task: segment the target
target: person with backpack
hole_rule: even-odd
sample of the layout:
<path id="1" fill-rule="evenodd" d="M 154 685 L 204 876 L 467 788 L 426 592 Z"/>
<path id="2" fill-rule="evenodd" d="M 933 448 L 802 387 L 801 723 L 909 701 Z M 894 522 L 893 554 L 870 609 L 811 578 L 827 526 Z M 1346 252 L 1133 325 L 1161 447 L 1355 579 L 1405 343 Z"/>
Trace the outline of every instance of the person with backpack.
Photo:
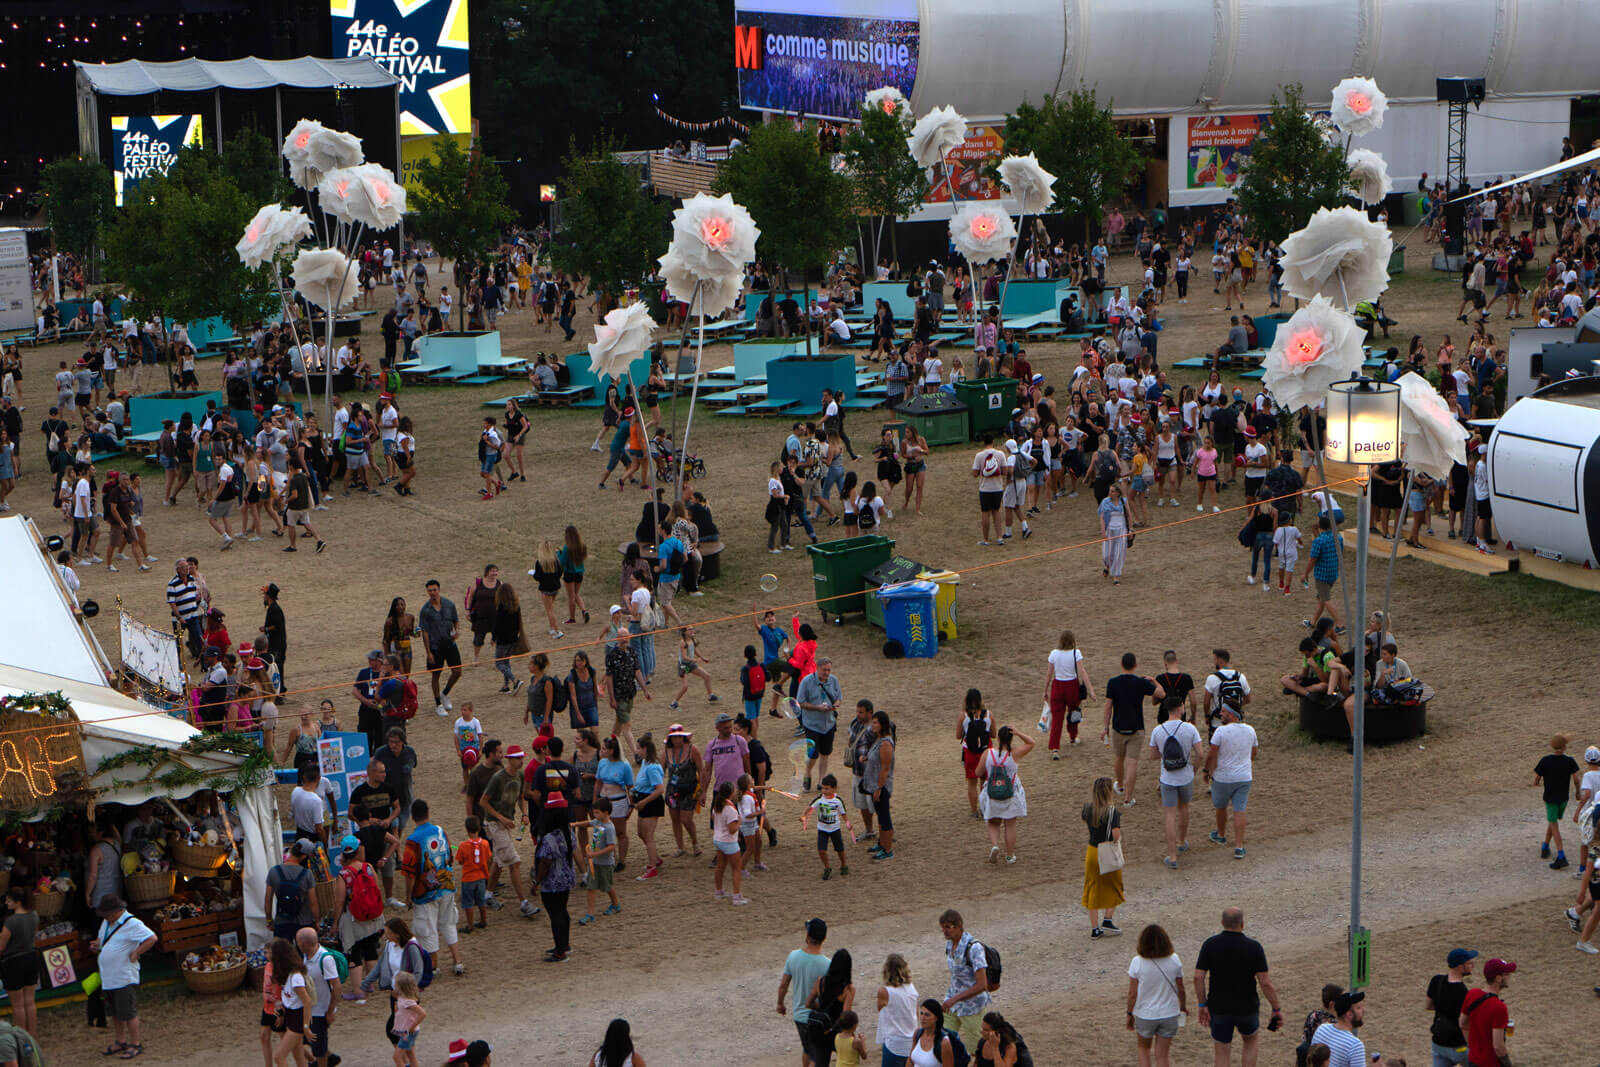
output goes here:
<path id="1" fill-rule="evenodd" d="M 931 1018 L 923 1019 L 919 1011 L 919 1033 L 942 1025 L 964 1047 L 956 1062 L 966 1064 L 965 1044 L 976 1045 L 980 1037 L 982 1016 L 992 1001 L 990 990 L 998 986 L 999 956 L 965 930 L 962 915 L 954 909 L 948 909 L 939 917 L 939 925 L 946 941 L 945 954 L 951 980 L 944 1001 L 930 999 L 923 1002 L 923 1011 L 933 1008 Z M 914 1038 L 911 1063 L 919 1063 L 916 1057 L 919 1046 L 928 1051 L 931 1047 Z M 924 1059 L 928 1064 L 936 1061 Z"/>
<path id="2" fill-rule="evenodd" d="M 429 806 L 425 800 L 417 799 L 409 807 L 416 828 L 406 837 L 399 869 L 405 876 L 405 895 L 411 908 L 416 938 L 430 954 L 436 964 L 441 941 L 449 950 L 455 975 L 460 976 L 466 972 L 458 948 L 456 877 L 453 865 L 453 853 L 444 830 L 431 821 Z"/>
<path id="3" fill-rule="evenodd" d="M 809 1011 L 806 1033 L 803 1038 L 803 1047 L 812 1063 L 818 1067 L 827 1067 L 836 1048 L 835 1036 L 839 1029 L 839 1022 L 844 1013 L 852 1010 L 855 994 L 852 976 L 852 957 L 848 949 L 838 949 L 829 961 L 826 971 L 815 979 L 805 1002 Z"/>
<path id="4" fill-rule="evenodd" d="M 978 768 L 986 752 L 990 749 L 994 733 L 993 718 L 985 706 L 981 692 L 976 688 L 969 688 L 966 693 L 963 713 L 957 725 L 957 739 L 961 746 L 961 755 L 966 781 L 971 818 L 981 819 L 979 799 L 979 781 Z M 1059 728 L 1055 732 L 1059 738 Z"/>
<path id="5" fill-rule="evenodd" d="M 45 1061 L 36 1041 L 28 1031 L 8 1021 L 0 1021 L 0 1067 L 44 1067 Z"/>
<path id="6" fill-rule="evenodd" d="M 1517 970 L 1516 962 L 1497 958 L 1488 961 L 1483 967 L 1484 987 L 1467 991 L 1459 1021 L 1466 1038 L 1469 1064 L 1473 1067 L 1501 1067 L 1512 1062 L 1506 1046 L 1507 1030 L 1510 1024 L 1507 1007 L 1501 995 L 1509 983 L 1509 975 Z"/>
<path id="7" fill-rule="evenodd" d="M 697 857 L 702 855 L 694 822 L 694 816 L 700 802 L 709 792 L 711 788 L 699 748 L 693 744 L 692 731 L 680 723 L 673 723 L 668 728 L 662 752 L 663 768 L 667 775 L 666 804 L 676 847 L 676 856 L 682 857 L 691 854 L 684 848 L 684 831 L 688 831 L 691 853 Z"/>
<path id="8" fill-rule="evenodd" d="M 919 1026 L 913 1036 L 910 1055 L 906 1061 L 912 1067 L 965 1067 L 971 1060 L 959 1031 L 941 1026 L 942 1013 L 939 1000 L 928 998 L 919 1007 L 917 1016 Z"/>
<path id="9" fill-rule="evenodd" d="M 264 912 L 275 936 L 291 941 L 302 926 L 317 926 L 320 920 L 320 909 L 314 890 L 314 879 L 308 867 L 309 858 L 315 855 L 319 846 L 309 838 L 301 838 L 294 843 L 282 862 L 272 867 L 267 873 Z"/>
<path id="10" fill-rule="evenodd" d="M 1240 671 L 1231 667 L 1231 655 L 1228 649 L 1216 648 L 1213 652 L 1214 671 L 1208 675 L 1204 684 L 1207 702 L 1207 722 L 1213 734 L 1221 724 L 1221 709 L 1230 706 L 1243 718 L 1243 708 L 1251 702 L 1251 689 L 1247 677 Z"/>
<path id="11" fill-rule="evenodd" d="M 342 993 L 342 983 L 348 979 L 348 963 L 341 954 L 320 945 L 316 929 L 306 927 L 297 932 L 294 945 L 303 958 L 307 982 L 316 995 L 305 1037 L 310 1057 L 319 1067 L 326 1067 L 329 1060 L 329 1029 L 334 1019 Z"/>
<path id="12" fill-rule="evenodd" d="M 1026 795 L 1018 776 L 1018 762 L 1033 750 L 1034 742 L 1024 734 L 1019 738 L 1010 726 L 1001 726 L 996 736 L 996 744 L 985 751 L 980 761 L 977 772 L 984 785 L 980 799 L 980 806 L 991 845 L 987 860 L 992 864 L 998 863 L 1003 839 L 1007 864 L 1016 863 L 1016 820 L 1027 815 Z M 1013 746 L 1019 739 L 1023 747 L 1014 754 Z"/>
<path id="13" fill-rule="evenodd" d="M 333 924 L 351 976 L 350 990 L 342 995 L 342 999 L 360 1002 L 365 999 L 359 989 L 367 964 L 377 964 L 383 927 L 384 899 L 376 869 L 365 857 L 360 838 L 352 834 L 344 837 L 340 844 L 339 882 L 336 886 Z"/>
<path id="14" fill-rule="evenodd" d="M 1174 715 L 1152 729 L 1149 750 L 1152 759 L 1160 762 L 1159 779 L 1167 848 L 1163 861 L 1168 868 L 1177 869 L 1177 855 L 1189 849 L 1187 838 L 1195 767 L 1202 759 L 1202 745 L 1198 730 L 1194 725 Z"/>

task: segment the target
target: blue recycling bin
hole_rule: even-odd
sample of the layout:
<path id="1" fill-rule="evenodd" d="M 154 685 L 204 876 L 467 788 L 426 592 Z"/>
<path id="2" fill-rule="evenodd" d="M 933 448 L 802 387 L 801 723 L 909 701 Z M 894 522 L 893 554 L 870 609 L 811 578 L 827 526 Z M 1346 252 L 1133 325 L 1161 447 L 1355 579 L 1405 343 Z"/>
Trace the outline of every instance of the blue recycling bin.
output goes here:
<path id="1" fill-rule="evenodd" d="M 908 658 L 932 658 L 937 654 L 939 641 L 936 614 L 937 583 L 929 581 L 915 581 L 882 587 L 873 594 L 882 602 L 885 627 L 888 639 L 899 642 Z"/>

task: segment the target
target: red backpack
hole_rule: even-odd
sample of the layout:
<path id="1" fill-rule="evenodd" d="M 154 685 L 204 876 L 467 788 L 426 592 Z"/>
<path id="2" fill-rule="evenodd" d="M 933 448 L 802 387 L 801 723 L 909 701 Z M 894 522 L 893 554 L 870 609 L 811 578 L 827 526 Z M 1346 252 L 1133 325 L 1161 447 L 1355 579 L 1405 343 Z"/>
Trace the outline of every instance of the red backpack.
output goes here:
<path id="1" fill-rule="evenodd" d="M 363 922 L 379 919 L 384 914 L 384 900 L 372 867 L 369 863 L 363 863 L 358 867 L 345 867 L 340 873 L 346 884 L 348 896 L 348 909 L 353 919 Z"/>
<path id="2" fill-rule="evenodd" d="M 395 717 L 408 720 L 416 715 L 418 708 L 418 690 L 414 681 L 408 677 L 403 680 L 401 698 L 398 706 L 395 711 Z"/>

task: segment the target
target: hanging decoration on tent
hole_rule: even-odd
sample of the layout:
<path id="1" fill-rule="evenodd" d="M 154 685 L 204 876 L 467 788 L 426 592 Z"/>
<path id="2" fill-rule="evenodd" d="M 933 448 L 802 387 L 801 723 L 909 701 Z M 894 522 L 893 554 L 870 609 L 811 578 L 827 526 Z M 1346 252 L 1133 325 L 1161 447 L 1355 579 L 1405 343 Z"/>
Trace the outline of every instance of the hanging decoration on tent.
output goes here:
<path id="1" fill-rule="evenodd" d="M 7 812 L 30 811 L 46 803 L 58 803 L 65 794 L 86 791 L 89 777 L 83 754 L 81 729 L 65 697 L 59 692 L 46 693 L 23 693 L 0 700 L 0 809 Z"/>
<path id="2" fill-rule="evenodd" d="M 1018 200 L 1022 215 L 1040 214 L 1048 210 L 1054 199 L 1053 188 L 1056 177 L 1041 167 L 1034 153 L 1023 156 L 1006 156 L 999 165 L 1000 178 L 1014 198 Z"/>
<path id="3" fill-rule="evenodd" d="M 1370 149 L 1351 149 L 1347 154 L 1347 164 L 1349 168 L 1349 190 L 1366 205 L 1378 205 L 1393 190 L 1385 159 L 1380 154 Z"/>
<path id="4" fill-rule="evenodd" d="M 1322 296 L 1315 296 L 1278 328 L 1271 348 L 1263 361 L 1263 384 L 1278 404 L 1292 411 L 1307 407 L 1314 409 L 1322 404 L 1329 386 L 1360 371 L 1363 355 L 1363 332 L 1351 315 Z"/>
<path id="5" fill-rule="evenodd" d="M 1403 457 L 1407 467 L 1422 471 L 1437 480 L 1448 478 L 1455 464 L 1466 465 L 1465 444 L 1469 435 L 1439 391 L 1417 373 L 1409 372 L 1395 380 L 1400 389 L 1400 422 Z"/>
<path id="6" fill-rule="evenodd" d="M 358 268 L 355 262 L 337 249 L 306 249 L 297 254 L 292 272 L 295 288 L 299 295 L 315 306 L 333 312 L 353 301 L 358 291 Z"/>
<path id="7" fill-rule="evenodd" d="M 312 234 L 311 222 L 300 208 L 283 209 L 280 205 L 271 204 L 262 207 L 247 225 L 243 236 L 236 246 L 240 260 L 247 268 L 256 269 L 273 260 L 280 252 Z"/>
<path id="8" fill-rule="evenodd" d="M 613 377 L 620 381 L 626 375 L 630 364 L 647 350 L 656 326 L 645 304 L 641 301 L 609 311 L 602 322 L 595 325 L 596 340 L 587 346 L 591 359 L 591 369 L 597 378 Z"/>
<path id="9" fill-rule="evenodd" d="M 933 109 L 916 121 L 907 140 L 911 155 L 922 167 L 934 167 L 946 162 L 946 153 L 964 142 L 967 132 L 966 120 L 950 106 Z"/>
<path id="10" fill-rule="evenodd" d="M 1307 300 L 1320 295 L 1336 301 L 1341 307 L 1350 308 L 1361 301 L 1376 300 L 1388 286 L 1387 264 L 1393 249 L 1391 234 L 1385 225 L 1369 220 L 1363 212 L 1347 207 L 1319 208 L 1306 225 L 1283 241 L 1282 287 L 1297 299 Z"/>
<path id="11" fill-rule="evenodd" d="M 910 123 L 910 103 L 900 90 L 892 86 L 884 86 L 865 93 L 864 104 L 866 108 L 882 112 L 894 117 L 904 123 Z"/>
<path id="12" fill-rule="evenodd" d="M 972 266 L 1009 257 L 1017 232 L 1010 215 L 991 202 L 969 202 L 958 207 L 949 222 L 950 241 Z"/>
<path id="13" fill-rule="evenodd" d="M 745 265 L 755 258 L 755 245 L 760 232 L 749 212 L 727 195 L 715 197 L 702 193 L 690 198 L 674 213 L 672 241 L 667 253 L 660 257 L 663 276 L 672 295 L 690 303 L 690 311 L 712 316 L 733 307 L 742 288 Z"/>
<path id="14" fill-rule="evenodd" d="M 1347 135 L 1354 137 L 1363 136 L 1381 127 L 1387 107 L 1387 97 L 1372 79 L 1359 77 L 1347 77 L 1334 86 L 1330 111 L 1334 124 Z"/>

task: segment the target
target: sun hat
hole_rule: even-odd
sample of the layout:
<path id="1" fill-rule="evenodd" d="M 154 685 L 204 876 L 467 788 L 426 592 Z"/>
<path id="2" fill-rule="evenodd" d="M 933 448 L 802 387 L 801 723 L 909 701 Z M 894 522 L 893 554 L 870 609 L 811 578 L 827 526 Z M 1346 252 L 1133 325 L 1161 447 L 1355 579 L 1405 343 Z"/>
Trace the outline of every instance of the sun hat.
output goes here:
<path id="1" fill-rule="evenodd" d="M 688 738 L 692 738 L 692 731 L 688 729 L 681 723 L 674 723 L 669 726 L 666 736 L 669 740 L 677 737 Z"/>

